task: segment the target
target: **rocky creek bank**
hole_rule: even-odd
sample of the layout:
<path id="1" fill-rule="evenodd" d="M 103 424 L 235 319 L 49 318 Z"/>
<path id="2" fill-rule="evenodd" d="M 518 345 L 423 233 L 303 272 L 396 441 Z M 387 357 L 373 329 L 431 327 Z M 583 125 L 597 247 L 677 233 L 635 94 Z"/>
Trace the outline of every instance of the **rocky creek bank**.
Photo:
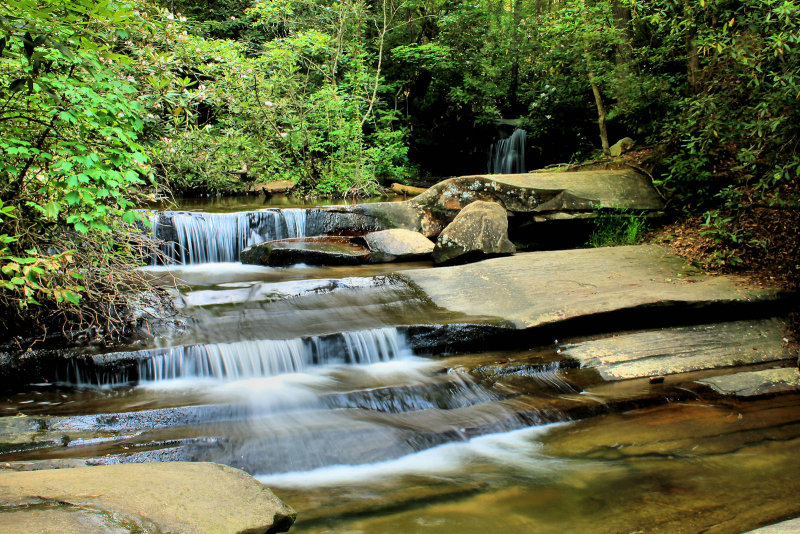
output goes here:
<path id="1" fill-rule="evenodd" d="M 403 261 L 408 255 L 385 253 L 369 236 L 380 230 L 396 229 L 406 232 L 400 239 L 410 247 L 428 237 L 436 243 L 431 257 L 436 264 L 462 263 L 516 252 L 509 238 L 509 224 L 517 228 L 526 226 L 525 234 L 537 233 L 537 224 L 592 219 L 602 207 L 636 211 L 652 216 L 659 215 L 665 205 L 647 179 L 634 171 L 598 170 L 578 172 L 538 172 L 521 174 L 461 176 L 440 182 L 414 198 L 401 202 L 386 202 L 327 208 L 313 211 L 310 236 L 324 233 L 333 236 L 271 241 L 254 245 L 241 254 L 244 263 L 280 266 L 291 260 L 296 263 L 327 264 Z M 366 234 L 367 244 L 355 237 L 344 243 L 341 235 L 362 236 Z M 364 247 L 361 253 L 347 252 L 342 248 Z M 426 256 L 424 249 L 416 249 L 415 255 Z M 322 247 L 328 247 L 328 253 L 318 253 Z"/>

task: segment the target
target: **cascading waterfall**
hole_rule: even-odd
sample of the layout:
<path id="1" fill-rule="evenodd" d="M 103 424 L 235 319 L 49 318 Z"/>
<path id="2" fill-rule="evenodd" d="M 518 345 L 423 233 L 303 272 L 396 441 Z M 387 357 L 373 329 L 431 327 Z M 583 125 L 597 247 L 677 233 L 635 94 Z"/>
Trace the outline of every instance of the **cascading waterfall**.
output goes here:
<path id="1" fill-rule="evenodd" d="M 336 363 L 357 364 L 369 364 L 396 359 L 411 352 L 404 339 L 395 328 L 376 329 L 343 333 L 339 335 L 319 336 L 303 339 L 277 340 L 258 340 L 179 347 L 141 362 L 139 366 L 139 379 L 150 381 L 168 380 L 187 377 L 232 380 L 269 376 L 302 371 L 311 366 Z"/>
<path id="2" fill-rule="evenodd" d="M 491 145 L 489 152 L 488 165 L 488 174 L 504 174 L 521 173 L 526 172 L 525 165 L 525 154 L 526 134 L 525 130 L 519 128 L 514 130 L 511 136 L 505 139 L 501 139 Z"/>
<path id="3" fill-rule="evenodd" d="M 151 217 L 151 226 L 156 237 L 164 237 L 159 235 L 159 219 L 164 216 L 170 221 L 173 241 L 169 239 L 162 252 L 174 261 L 186 264 L 238 261 L 241 249 L 269 240 L 306 237 L 306 209 L 283 209 L 276 210 L 230 213 L 169 212 L 162 215 L 157 213 Z"/>
<path id="4" fill-rule="evenodd" d="M 136 366 L 110 371 L 96 364 L 80 366 L 74 359 L 61 376 L 59 381 L 84 386 L 114 386 L 146 381 L 153 382 L 186 378 L 203 378 L 221 380 L 236 380 L 272 376 L 306 370 L 310 367 L 331 364 L 369 364 L 399 359 L 413 354 L 404 337 L 394 328 L 383 328 L 285 340 L 250 340 L 228 343 L 203 344 L 104 356 L 103 361 L 137 361 Z"/>

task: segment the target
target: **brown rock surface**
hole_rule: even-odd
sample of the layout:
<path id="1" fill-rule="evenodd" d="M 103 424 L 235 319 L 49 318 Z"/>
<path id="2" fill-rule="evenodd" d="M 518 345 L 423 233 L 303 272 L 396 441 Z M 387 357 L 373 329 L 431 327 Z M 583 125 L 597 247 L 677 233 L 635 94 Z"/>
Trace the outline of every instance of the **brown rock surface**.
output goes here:
<path id="1" fill-rule="evenodd" d="M 262 484 L 242 471 L 218 464 L 174 462 L 167 463 L 126 464 L 23 472 L 3 471 L 0 475 L 0 531 L 10 533 L 53 532 L 64 534 L 103 531 L 115 532 L 248 533 L 286 532 L 294 521 L 295 513 Z"/>

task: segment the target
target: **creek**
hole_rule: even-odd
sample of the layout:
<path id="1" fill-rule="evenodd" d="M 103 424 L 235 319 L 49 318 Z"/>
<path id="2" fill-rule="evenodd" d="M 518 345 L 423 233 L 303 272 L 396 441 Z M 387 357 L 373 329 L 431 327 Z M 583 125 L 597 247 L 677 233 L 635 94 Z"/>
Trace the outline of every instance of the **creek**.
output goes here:
<path id="1" fill-rule="evenodd" d="M 306 214 L 300 205 L 275 211 L 240 214 L 241 205 L 232 200 L 225 206 L 202 206 L 220 213 L 186 215 L 183 233 L 183 265 L 147 267 L 145 272 L 172 292 L 182 312 L 190 319 L 187 329 L 157 338 L 151 343 L 108 354 L 96 351 L 59 369 L 53 382 L 32 384 L 0 398 L 0 461 L 56 465 L 173 461 L 213 461 L 240 468 L 256 476 L 299 513 L 292 532 L 387 533 L 739 532 L 800 514 L 800 506 L 792 497 L 800 488 L 800 396 L 791 395 L 745 402 L 719 398 L 676 381 L 653 388 L 645 379 L 606 383 L 595 372 L 561 359 L 558 340 L 543 346 L 522 336 L 503 336 L 491 318 L 462 316 L 437 307 L 393 271 L 431 267 L 430 263 L 323 267 L 297 266 L 282 268 L 248 266 L 235 262 L 240 245 L 307 231 Z"/>

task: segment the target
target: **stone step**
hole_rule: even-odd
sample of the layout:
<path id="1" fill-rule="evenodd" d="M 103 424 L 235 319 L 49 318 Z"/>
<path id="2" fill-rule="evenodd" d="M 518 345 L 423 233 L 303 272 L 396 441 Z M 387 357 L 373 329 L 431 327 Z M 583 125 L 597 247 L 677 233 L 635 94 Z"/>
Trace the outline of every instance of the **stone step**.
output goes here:
<path id="1" fill-rule="evenodd" d="M 793 356 L 784 339 L 786 323 L 780 319 L 742 321 L 653 330 L 585 341 L 562 346 L 561 355 L 575 360 L 583 367 L 596 368 L 605 380 L 616 380 L 663 375 L 784 360 L 789 360 Z"/>

